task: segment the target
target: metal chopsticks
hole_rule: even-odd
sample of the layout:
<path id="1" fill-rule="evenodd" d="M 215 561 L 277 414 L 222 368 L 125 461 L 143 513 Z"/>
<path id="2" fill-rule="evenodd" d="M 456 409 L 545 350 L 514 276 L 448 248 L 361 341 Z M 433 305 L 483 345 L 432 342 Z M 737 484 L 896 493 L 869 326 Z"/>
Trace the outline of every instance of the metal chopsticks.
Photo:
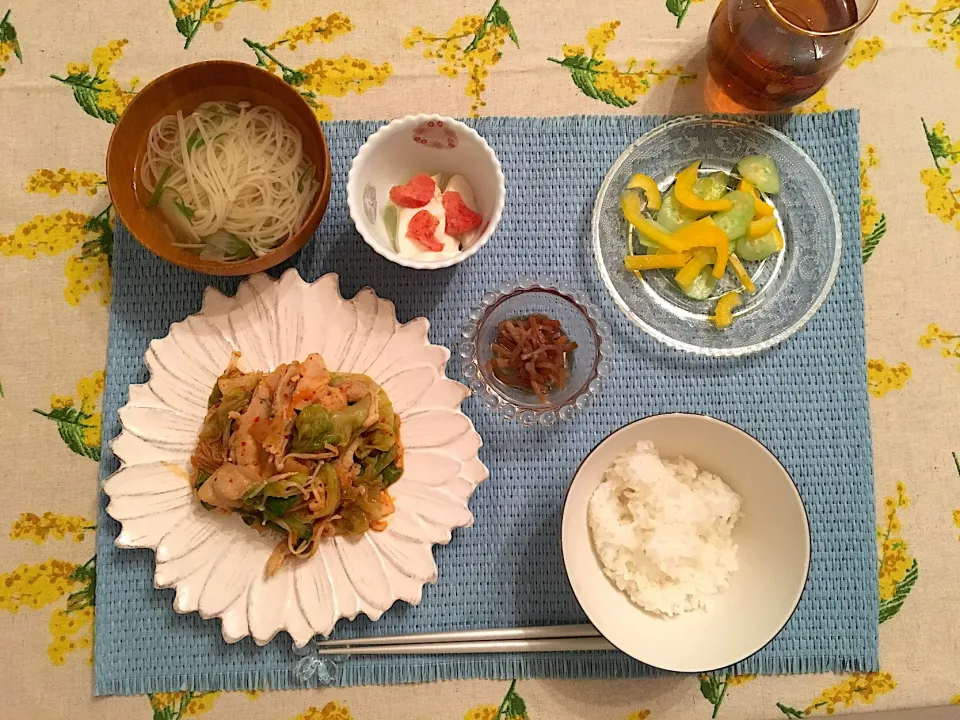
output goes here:
<path id="1" fill-rule="evenodd" d="M 313 643 L 313 653 L 321 655 L 441 654 L 493 653 L 506 652 L 566 652 L 615 649 L 591 624 L 578 625 L 493 629 L 332 640 Z"/>

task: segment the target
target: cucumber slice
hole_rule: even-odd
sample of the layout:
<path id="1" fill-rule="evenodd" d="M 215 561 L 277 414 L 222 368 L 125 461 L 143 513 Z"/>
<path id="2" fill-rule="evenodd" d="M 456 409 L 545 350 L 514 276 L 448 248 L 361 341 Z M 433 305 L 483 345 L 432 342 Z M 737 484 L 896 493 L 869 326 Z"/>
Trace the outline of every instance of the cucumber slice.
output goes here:
<path id="1" fill-rule="evenodd" d="M 712 294 L 718 280 L 712 276 L 712 266 L 708 265 L 702 269 L 698 275 L 693 281 L 688 288 L 685 289 L 677 285 L 687 297 L 696 300 L 704 300 L 709 298 Z"/>
<path id="2" fill-rule="evenodd" d="M 715 172 L 708 175 L 698 178 L 693 185 L 693 193 L 703 200 L 718 200 L 725 196 L 729 191 L 728 182 L 728 176 L 722 172 Z"/>
<path id="3" fill-rule="evenodd" d="M 736 253 L 742 260 L 751 261 L 760 261 L 777 252 L 778 242 L 772 231 L 758 238 L 752 239 L 745 236 L 738 239 L 736 243 Z"/>
<path id="4" fill-rule="evenodd" d="M 737 166 L 740 173 L 744 178 L 752 183 L 762 192 L 776 195 L 780 190 L 781 181 L 779 173 L 773 159 L 764 155 L 750 155 L 741 159 Z"/>
<path id="5" fill-rule="evenodd" d="M 754 198 L 752 194 L 741 191 L 732 191 L 723 196 L 734 205 L 731 209 L 713 215 L 714 222 L 727 234 L 728 238 L 736 238 L 745 234 L 754 214 Z"/>
<path id="6" fill-rule="evenodd" d="M 672 186 L 669 191 L 663 195 L 661 207 L 656 216 L 656 220 L 669 232 L 673 232 L 703 217 L 709 213 L 691 210 L 685 207 L 676 200 L 674 188 Z M 728 176 L 722 172 L 716 172 L 696 179 L 693 188 L 694 193 L 703 200 L 716 200 L 726 196 L 729 190 L 728 185 Z"/>
<path id="7" fill-rule="evenodd" d="M 648 238 L 634 227 L 628 224 L 628 248 L 633 254 L 637 254 L 634 242 L 641 246 L 655 250 L 661 247 L 658 243 Z M 652 226 L 667 233 L 671 231 L 648 216 L 646 218 Z"/>
<path id="8" fill-rule="evenodd" d="M 694 211 L 682 206 L 676 198 L 673 187 L 663 196 L 660 210 L 657 212 L 656 219 L 660 224 L 670 232 L 674 232 L 682 227 L 686 226 L 703 217 L 706 213 Z"/>

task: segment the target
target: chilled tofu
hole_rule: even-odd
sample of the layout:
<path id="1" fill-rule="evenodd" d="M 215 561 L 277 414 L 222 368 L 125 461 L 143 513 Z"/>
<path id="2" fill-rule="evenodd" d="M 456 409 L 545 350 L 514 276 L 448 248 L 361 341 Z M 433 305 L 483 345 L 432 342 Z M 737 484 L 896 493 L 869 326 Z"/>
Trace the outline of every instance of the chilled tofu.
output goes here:
<path id="1" fill-rule="evenodd" d="M 472 188 L 465 178 L 461 175 L 453 175 L 445 186 L 444 191 L 455 191 L 459 193 L 465 205 L 475 212 L 479 212 L 477 208 L 474 194 Z M 473 230 L 463 233 L 459 238 L 462 249 L 468 249 L 480 236 L 483 229 L 482 223 L 481 226 Z"/>
<path id="2" fill-rule="evenodd" d="M 424 207 L 414 209 L 398 208 L 398 219 L 396 239 L 398 253 L 405 257 L 420 260 L 431 260 L 446 259 L 454 256 L 461 251 L 458 241 L 445 233 L 445 216 L 439 194 Z M 440 223 L 434 236 L 443 244 L 443 250 L 439 252 L 425 250 L 418 242 L 406 236 L 411 218 L 423 209 L 435 216 Z"/>

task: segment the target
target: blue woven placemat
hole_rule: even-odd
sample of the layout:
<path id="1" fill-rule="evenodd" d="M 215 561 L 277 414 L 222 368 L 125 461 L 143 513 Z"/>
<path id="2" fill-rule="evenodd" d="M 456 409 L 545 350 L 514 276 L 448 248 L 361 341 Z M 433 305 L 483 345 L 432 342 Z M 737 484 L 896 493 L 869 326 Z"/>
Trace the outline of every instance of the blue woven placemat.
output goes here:
<path id="1" fill-rule="evenodd" d="M 475 527 L 456 531 L 451 545 L 436 548 L 440 582 L 426 588 L 420 607 L 398 604 L 374 625 L 364 619 L 338 625 L 338 635 L 386 634 L 584 622 L 563 571 L 558 535 L 563 494 L 581 457 L 609 432 L 633 418 L 668 411 L 699 411 L 732 422 L 756 436 L 782 460 L 799 486 L 811 521 L 812 561 L 806 590 L 794 617 L 771 644 L 735 668 L 738 672 L 787 673 L 878 669 L 878 600 L 871 442 L 866 391 L 859 220 L 858 115 L 849 112 L 766 119 L 804 147 L 823 171 L 838 198 L 845 236 L 841 271 L 829 298 L 804 331 L 771 350 L 744 359 L 708 359 L 681 354 L 656 343 L 626 321 L 606 295 L 594 265 L 589 236 L 590 212 L 605 170 L 632 140 L 662 121 L 651 117 L 581 117 L 554 119 L 483 119 L 472 123 L 498 153 L 507 179 L 507 205 L 496 237 L 482 252 L 456 268 L 432 272 L 409 271 L 385 261 L 363 244 L 346 213 L 346 175 L 352 156 L 378 123 L 336 121 L 325 126 L 333 162 L 334 184 L 327 213 L 316 237 L 294 262 L 306 279 L 338 271 L 345 296 L 367 285 L 395 303 L 401 322 L 423 315 L 431 320 L 431 341 L 454 347 L 469 307 L 489 288 L 527 273 L 558 277 L 584 290 L 613 326 L 614 370 L 598 403 L 572 421 L 549 429 L 530 429 L 498 420 L 471 398 L 464 405 L 485 442 L 480 455 L 492 473 L 471 499 Z M 95 693 L 134 694 L 190 688 L 198 690 L 304 686 L 292 672 L 299 659 L 285 633 L 261 649 L 248 639 L 232 646 L 223 643 L 218 622 L 173 612 L 173 591 L 153 589 L 154 553 L 115 549 L 118 524 L 105 514 L 103 500 L 99 516 Z M 116 235 L 103 434 L 107 441 L 119 432 L 116 410 L 126 402 L 128 385 L 148 379 L 143 356 L 150 340 L 165 335 L 170 324 L 200 309 L 202 289 L 210 283 L 232 294 L 237 281 L 202 276 L 168 265 L 141 248 L 122 227 Z M 617 652 L 351 659 L 342 662 L 335 682 L 351 685 L 487 677 L 632 677 L 656 673 Z M 104 445 L 102 475 L 116 470 L 116 460 Z"/>

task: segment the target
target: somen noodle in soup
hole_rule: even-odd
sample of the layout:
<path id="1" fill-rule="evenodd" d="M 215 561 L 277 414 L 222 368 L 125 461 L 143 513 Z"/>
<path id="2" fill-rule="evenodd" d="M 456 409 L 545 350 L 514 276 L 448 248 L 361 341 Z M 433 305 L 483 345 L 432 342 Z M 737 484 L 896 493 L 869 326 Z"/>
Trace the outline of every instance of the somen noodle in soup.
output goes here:
<path id="1" fill-rule="evenodd" d="M 246 103 L 208 102 L 186 116 L 182 112 L 162 118 L 150 131 L 141 173 L 144 186 L 150 194 L 149 205 L 162 212 L 175 237 L 173 245 L 198 254 L 200 258 L 230 262 L 262 256 L 279 247 L 301 228 L 319 187 L 315 168 L 304 154 L 301 133 L 274 108 Z"/>

